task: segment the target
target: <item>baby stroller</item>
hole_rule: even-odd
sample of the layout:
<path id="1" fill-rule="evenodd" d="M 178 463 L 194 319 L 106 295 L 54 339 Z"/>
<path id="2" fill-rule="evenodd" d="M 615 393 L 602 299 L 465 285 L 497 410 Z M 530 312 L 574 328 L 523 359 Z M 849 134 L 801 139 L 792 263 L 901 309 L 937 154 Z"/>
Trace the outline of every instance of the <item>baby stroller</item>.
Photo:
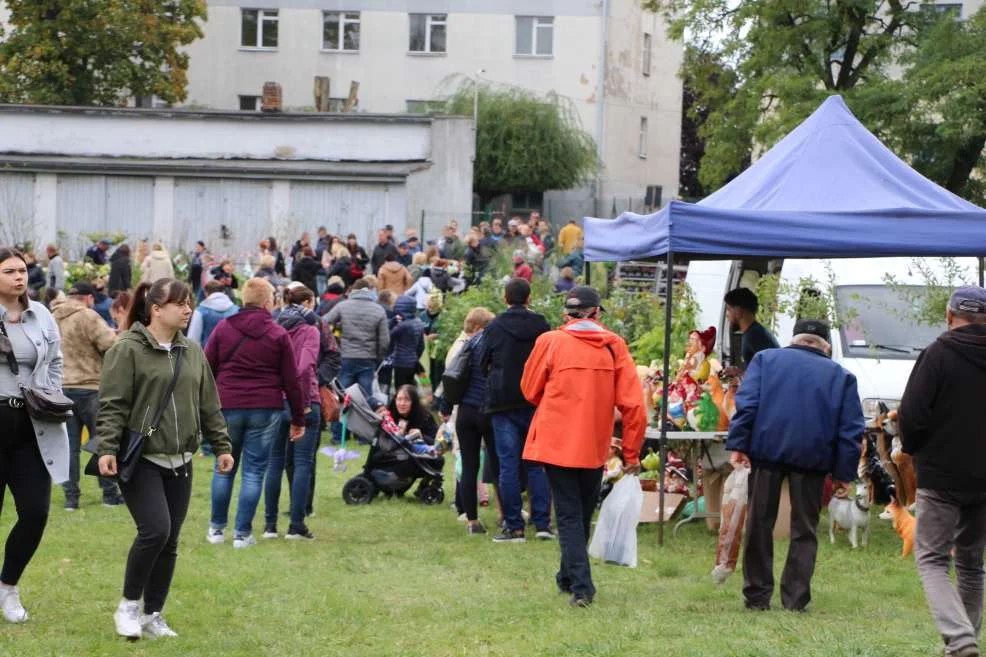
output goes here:
<path id="1" fill-rule="evenodd" d="M 384 429 L 380 418 L 357 383 L 346 389 L 346 395 L 341 411 L 349 431 L 359 437 L 372 442 L 362 473 L 345 482 L 342 493 L 345 503 L 354 505 L 368 504 L 381 492 L 388 497 L 395 495 L 401 497 L 420 479 L 414 494 L 422 503 L 429 505 L 441 504 L 445 498 L 443 488 L 443 470 L 445 462 L 443 457 L 416 453 L 413 445 L 409 439 L 399 433 L 389 433 Z"/>

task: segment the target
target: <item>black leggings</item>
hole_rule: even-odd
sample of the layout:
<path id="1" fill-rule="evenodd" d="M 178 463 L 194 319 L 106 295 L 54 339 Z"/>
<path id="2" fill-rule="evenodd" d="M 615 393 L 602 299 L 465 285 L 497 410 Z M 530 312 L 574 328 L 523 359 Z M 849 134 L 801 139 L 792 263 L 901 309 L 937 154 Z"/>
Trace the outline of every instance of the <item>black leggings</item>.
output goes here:
<path id="1" fill-rule="evenodd" d="M 51 479 L 43 461 L 31 421 L 25 409 L 12 409 L 4 402 L 0 407 L 0 425 L 3 429 L 0 433 L 0 511 L 2 511 L 4 491 L 9 486 L 17 513 L 17 521 L 12 528 L 6 542 L 3 566 L 0 572 L 0 582 L 12 586 L 17 585 L 23 572 L 35 553 L 42 539 L 49 514 L 51 495 Z"/>
<path id="2" fill-rule="evenodd" d="M 483 440 L 488 440 L 492 433 L 492 428 L 489 415 L 472 406 L 459 405 L 456 420 L 456 434 L 458 439 L 462 462 L 462 470 L 460 490 L 461 501 L 468 520 L 473 521 L 478 518 L 477 488 L 480 462 L 480 456 Z"/>
<path id="3" fill-rule="evenodd" d="M 415 377 L 416 367 L 405 368 L 403 367 L 394 367 L 394 394 L 402 385 L 416 385 Z"/>
<path id="4" fill-rule="evenodd" d="M 174 573 L 180 531 L 188 509 L 192 486 L 191 463 L 174 469 L 163 468 L 143 459 L 137 466 L 133 476 L 121 489 L 128 508 L 137 525 L 138 534 L 130 550 L 126 566 L 123 597 L 128 600 L 144 599 L 144 614 L 162 612 Z"/>

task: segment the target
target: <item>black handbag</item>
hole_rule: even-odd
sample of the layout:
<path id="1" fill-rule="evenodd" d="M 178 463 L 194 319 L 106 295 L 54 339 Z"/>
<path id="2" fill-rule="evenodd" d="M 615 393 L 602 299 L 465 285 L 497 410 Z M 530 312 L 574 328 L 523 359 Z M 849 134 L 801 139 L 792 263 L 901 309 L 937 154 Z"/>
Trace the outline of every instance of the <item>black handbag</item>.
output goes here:
<path id="1" fill-rule="evenodd" d="M 185 348 L 176 348 L 176 357 L 174 371 L 166 391 L 160 402 L 150 427 L 145 431 L 125 429 L 121 438 L 117 454 L 117 472 L 116 477 L 122 484 L 130 480 L 142 455 L 145 438 L 154 434 L 158 429 L 168 402 L 174 392 L 181 370 L 182 358 Z M 99 455 L 95 453 L 85 467 L 85 474 L 93 476 L 100 476 L 98 464 Z"/>
<path id="2" fill-rule="evenodd" d="M 57 389 L 44 389 L 20 385 L 26 409 L 32 418 L 40 421 L 58 423 L 65 422 L 71 417 L 74 402 Z M 4 322 L 0 322 L 0 333 L 4 338 L 3 347 L 9 368 L 16 378 L 19 374 L 20 367 L 14 354 Z"/>

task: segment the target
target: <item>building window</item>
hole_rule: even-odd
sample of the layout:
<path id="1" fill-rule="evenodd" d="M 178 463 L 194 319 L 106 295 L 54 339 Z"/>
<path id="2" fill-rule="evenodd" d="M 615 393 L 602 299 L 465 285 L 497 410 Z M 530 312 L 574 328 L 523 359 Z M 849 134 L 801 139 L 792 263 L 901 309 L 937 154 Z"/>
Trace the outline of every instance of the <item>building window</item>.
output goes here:
<path id="1" fill-rule="evenodd" d="M 531 56 L 553 56 L 554 17 L 548 17 L 516 16 L 516 33 L 515 54 Z"/>
<path id="2" fill-rule="evenodd" d="M 649 33 L 644 33 L 643 57 L 642 72 L 644 76 L 650 76 L 651 72 L 652 48 L 652 35 Z"/>
<path id="3" fill-rule="evenodd" d="M 278 48 L 278 9 L 242 9 L 241 14 L 241 46 L 252 48 Z"/>
<path id="4" fill-rule="evenodd" d="M 410 99 L 406 101 L 406 111 L 410 114 L 432 114 L 444 112 L 447 104 L 446 101 L 438 100 L 414 100 Z"/>
<path id="5" fill-rule="evenodd" d="M 447 36 L 447 14 L 410 14 L 409 50 L 412 52 L 443 53 L 447 52 L 446 42 Z"/>
<path id="6" fill-rule="evenodd" d="M 646 159 L 648 155 L 648 121 L 647 117 L 640 117 L 639 142 L 639 158 Z"/>
<path id="7" fill-rule="evenodd" d="M 923 3 L 922 8 L 928 8 L 940 15 L 951 14 L 955 19 L 960 19 L 962 14 L 963 4 L 959 3 L 949 3 L 932 3 L 929 5 Z"/>
<path id="8" fill-rule="evenodd" d="M 239 111 L 258 111 L 260 106 L 260 96 L 254 95 L 239 95 Z"/>
<path id="9" fill-rule="evenodd" d="M 360 12 L 323 12 L 323 35 L 322 50 L 332 51 L 358 52 L 360 48 Z"/>

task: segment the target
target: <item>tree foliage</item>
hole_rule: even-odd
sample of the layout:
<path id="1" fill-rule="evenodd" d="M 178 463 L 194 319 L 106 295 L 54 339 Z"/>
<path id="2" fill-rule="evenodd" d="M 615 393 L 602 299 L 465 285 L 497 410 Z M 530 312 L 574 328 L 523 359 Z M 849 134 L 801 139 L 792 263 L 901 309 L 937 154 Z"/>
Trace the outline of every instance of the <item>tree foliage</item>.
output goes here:
<path id="1" fill-rule="evenodd" d="M 203 35 L 198 21 L 207 17 L 205 0 L 6 0 L 10 14 L 8 30 L 0 42 L 0 98 L 3 102 L 62 105 L 119 105 L 131 96 L 157 96 L 169 103 L 183 101 L 186 96 L 188 55 L 178 50 Z"/>
<path id="2" fill-rule="evenodd" d="M 569 102 L 553 93 L 543 96 L 511 87 L 501 87 L 467 81 L 449 98 L 446 111 L 451 114 L 471 116 L 473 112 L 474 92 L 478 83 L 478 128 L 473 190 L 485 199 L 504 193 L 518 191 L 536 192 L 577 187 L 587 181 L 599 168 L 594 139 L 583 130 L 577 114 Z"/>
<path id="3" fill-rule="evenodd" d="M 970 174 L 981 158 L 983 113 L 982 24 L 978 17 L 965 25 L 917 3 L 900 0 L 645 0 L 645 6 L 665 15 L 672 38 L 685 39 L 699 55 L 686 57 L 683 78 L 690 83 L 697 105 L 711 108 L 697 134 L 706 142 L 698 178 L 707 191 L 713 191 L 744 166 L 754 147 L 769 147 L 808 116 L 829 94 L 841 93 L 860 119 L 925 173 L 954 192 L 969 194 Z M 734 88 L 702 70 L 710 61 L 721 62 L 736 81 Z M 905 71 L 903 78 L 891 75 Z"/>

